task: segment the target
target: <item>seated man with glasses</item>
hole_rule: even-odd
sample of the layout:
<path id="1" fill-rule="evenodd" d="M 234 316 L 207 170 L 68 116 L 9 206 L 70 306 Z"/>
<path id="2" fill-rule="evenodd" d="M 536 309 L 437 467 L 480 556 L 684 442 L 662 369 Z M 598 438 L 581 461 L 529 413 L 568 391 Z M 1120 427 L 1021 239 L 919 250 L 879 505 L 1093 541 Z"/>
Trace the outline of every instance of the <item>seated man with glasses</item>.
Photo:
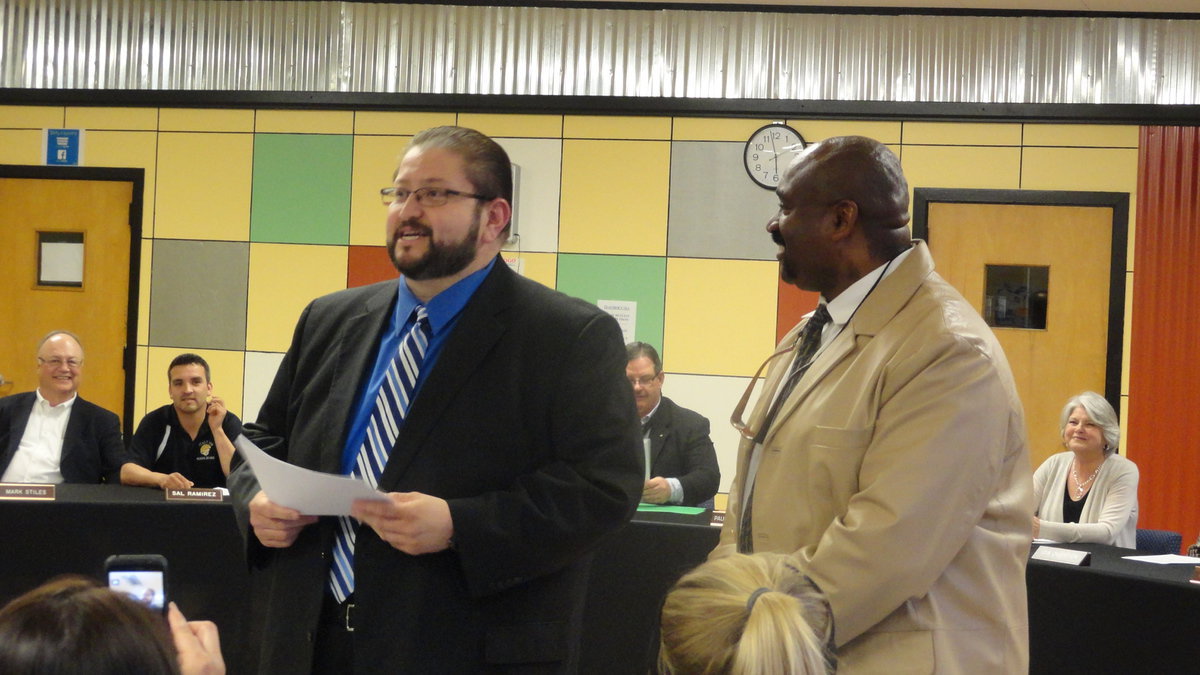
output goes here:
<path id="1" fill-rule="evenodd" d="M 633 342 L 626 345 L 627 359 L 626 375 L 631 385 L 643 430 L 645 482 L 641 499 L 644 503 L 711 507 L 711 500 L 719 487 L 720 471 L 713 443 L 709 436 L 710 426 L 707 419 L 695 412 L 682 407 L 662 395 L 662 387 L 665 377 L 659 355 L 653 346 L 644 342 Z"/>
<path id="2" fill-rule="evenodd" d="M 41 483 L 117 483 L 123 448 L 118 415 L 80 398 L 76 393 L 82 377 L 83 350 L 77 337 L 70 332 L 59 330 L 50 333 L 39 342 L 37 355 L 39 386 L 35 391 L 16 394 L 0 399 L 0 482 Z"/>

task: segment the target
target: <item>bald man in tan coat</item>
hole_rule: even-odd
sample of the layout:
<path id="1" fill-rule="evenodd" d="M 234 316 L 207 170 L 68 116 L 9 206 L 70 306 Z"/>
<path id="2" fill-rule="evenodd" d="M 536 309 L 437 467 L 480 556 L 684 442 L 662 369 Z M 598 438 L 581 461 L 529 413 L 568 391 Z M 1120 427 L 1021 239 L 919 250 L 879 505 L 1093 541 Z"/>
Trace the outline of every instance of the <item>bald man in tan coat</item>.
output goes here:
<path id="1" fill-rule="evenodd" d="M 1023 412 L 1005 356 L 990 329 L 959 293 L 936 274 L 925 243 L 909 239 L 908 188 L 895 155 L 883 145 L 862 137 L 842 137 L 815 144 L 788 170 L 778 191 L 781 209 L 766 227 L 778 245 L 782 279 L 803 289 L 818 292 L 831 319 L 820 333 L 819 350 L 806 369 L 794 370 L 790 350 L 774 360 L 758 403 L 746 425 L 718 556 L 737 550 L 791 552 L 807 564 L 806 572 L 829 598 L 841 673 L 1023 673 L 1028 671 L 1028 627 L 1024 571 L 1030 545 L 1033 495 Z M 804 322 L 780 343 L 785 350 L 796 342 Z M 795 381 L 789 392 L 781 383 L 790 373 Z"/>

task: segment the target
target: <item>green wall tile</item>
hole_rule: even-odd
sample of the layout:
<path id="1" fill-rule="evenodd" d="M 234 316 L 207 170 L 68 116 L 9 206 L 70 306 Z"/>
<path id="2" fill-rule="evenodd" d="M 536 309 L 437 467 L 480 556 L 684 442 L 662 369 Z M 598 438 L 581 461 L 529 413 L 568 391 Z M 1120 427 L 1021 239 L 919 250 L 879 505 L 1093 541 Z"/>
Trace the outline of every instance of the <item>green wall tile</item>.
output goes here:
<path id="1" fill-rule="evenodd" d="M 593 303 L 599 300 L 631 300 L 637 302 L 637 315 L 634 336 L 636 340 L 647 342 L 662 350 L 666 270 L 666 258 L 660 257 L 571 254 L 560 254 L 558 258 L 557 290 Z"/>
<path id="2" fill-rule="evenodd" d="M 251 217 L 251 241 L 281 243 L 348 244 L 353 137 L 346 135 L 257 134 L 255 138 Z"/>

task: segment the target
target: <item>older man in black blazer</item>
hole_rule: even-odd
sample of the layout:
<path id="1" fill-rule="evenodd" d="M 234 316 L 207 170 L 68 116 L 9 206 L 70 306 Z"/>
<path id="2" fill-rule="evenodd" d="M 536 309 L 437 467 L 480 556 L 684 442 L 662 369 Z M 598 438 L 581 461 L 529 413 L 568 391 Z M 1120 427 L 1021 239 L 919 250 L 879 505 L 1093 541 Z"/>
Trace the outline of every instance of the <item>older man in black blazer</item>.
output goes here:
<path id="1" fill-rule="evenodd" d="M 49 483 L 82 483 L 117 482 L 123 451 L 119 419 L 114 413 L 82 399 L 76 394 L 82 378 L 83 350 L 76 335 L 65 331 L 54 331 L 43 338 L 38 347 L 39 386 L 35 391 L 16 394 L 0 399 L 0 482 Z"/>
<path id="2" fill-rule="evenodd" d="M 363 472 L 361 449 L 373 441 L 375 402 L 396 344 L 408 345 L 425 307 L 431 328 L 413 394 L 377 481 L 391 501 L 356 503 L 353 522 L 307 516 L 269 501 L 246 465 L 234 470 L 229 479 L 241 525 L 248 528 L 252 573 L 264 598 L 260 666 L 262 673 L 334 672 L 375 673 L 571 672 L 577 668 L 579 630 L 590 555 L 601 537 L 631 518 L 641 486 L 638 426 L 629 387 L 621 376 L 622 342 L 616 321 L 590 305 L 516 276 L 497 255 L 508 233 L 512 187 L 510 161 L 495 141 L 469 129 L 442 127 L 415 136 L 383 198 L 388 205 L 388 248 L 402 279 L 319 297 L 303 312 L 287 354 L 249 435 L 275 456 L 305 467 L 332 473 Z M 346 529 L 354 532 L 352 562 L 340 562 Z M 342 586 L 348 568 L 353 591 Z"/>
<path id="3" fill-rule="evenodd" d="M 720 479 L 719 465 L 711 438 L 708 418 L 680 406 L 661 394 L 665 377 L 660 356 L 652 345 L 638 341 L 626 345 L 626 375 L 632 387 L 643 429 L 645 479 L 642 502 L 657 504 L 701 505 L 711 507 L 711 500 L 718 490 Z"/>

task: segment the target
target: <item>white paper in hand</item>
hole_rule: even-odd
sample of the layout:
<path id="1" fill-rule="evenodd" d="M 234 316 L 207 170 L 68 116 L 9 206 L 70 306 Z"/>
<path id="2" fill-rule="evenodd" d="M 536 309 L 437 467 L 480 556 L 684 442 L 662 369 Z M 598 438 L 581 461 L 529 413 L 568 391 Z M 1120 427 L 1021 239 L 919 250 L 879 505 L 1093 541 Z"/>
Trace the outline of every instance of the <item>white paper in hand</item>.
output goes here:
<path id="1" fill-rule="evenodd" d="M 386 495 L 374 489 L 360 479 L 314 471 L 296 466 L 272 457 L 258 447 L 243 434 L 235 439 L 234 444 L 253 470 L 263 491 L 272 502 L 296 510 L 305 515 L 349 515 L 353 502 L 358 499 L 388 501 Z"/>

